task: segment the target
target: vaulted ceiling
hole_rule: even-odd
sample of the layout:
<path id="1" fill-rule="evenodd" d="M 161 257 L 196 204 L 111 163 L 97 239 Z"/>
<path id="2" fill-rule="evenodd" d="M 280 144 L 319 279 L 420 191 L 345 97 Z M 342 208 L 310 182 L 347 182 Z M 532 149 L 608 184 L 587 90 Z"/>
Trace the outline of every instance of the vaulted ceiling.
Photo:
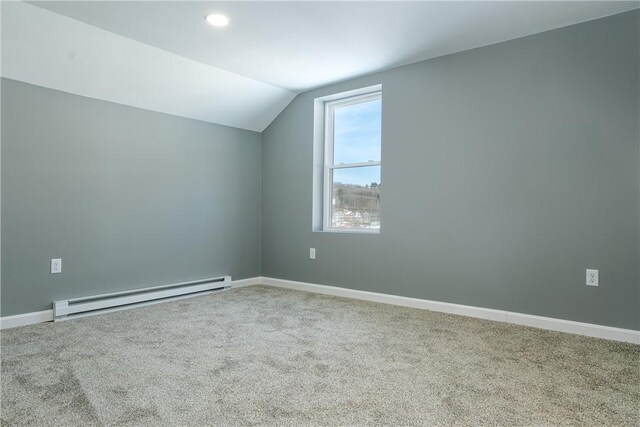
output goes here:
<path id="1" fill-rule="evenodd" d="M 291 2 L 90 1 L 54 2 L 2 2 L 2 76 L 76 94 L 162 112 L 261 132 L 300 91 L 372 72 L 507 40 L 638 8 L 638 2 L 577 1 L 549 2 Z M 212 28 L 205 23 L 204 17 L 211 12 L 225 13 L 232 20 L 227 28 Z"/>

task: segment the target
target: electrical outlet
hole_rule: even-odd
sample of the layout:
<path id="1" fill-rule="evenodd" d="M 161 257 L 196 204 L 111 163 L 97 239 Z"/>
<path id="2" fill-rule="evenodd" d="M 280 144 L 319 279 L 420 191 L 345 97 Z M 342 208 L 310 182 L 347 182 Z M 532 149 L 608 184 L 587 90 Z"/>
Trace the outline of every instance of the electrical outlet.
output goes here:
<path id="1" fill-rule="evenodd" d="M 588 286 L 592 286 L 596 287 L 599 286 L 599 270 L 587 269 L 586 272 L 586 285 Z"/>
<path id="2" fill-rule="evenodd" d="M 315 248 L 310 248 L 309 254 L 309 258 L 311 259 L 315 259 L 316 257 L 316 252 Z"/>
<path id="3" fill-rule="evenodd" d="M 62 269 L 62 260 L 60 259 L 51 259 L 51 274 L 61 273 Z"/>

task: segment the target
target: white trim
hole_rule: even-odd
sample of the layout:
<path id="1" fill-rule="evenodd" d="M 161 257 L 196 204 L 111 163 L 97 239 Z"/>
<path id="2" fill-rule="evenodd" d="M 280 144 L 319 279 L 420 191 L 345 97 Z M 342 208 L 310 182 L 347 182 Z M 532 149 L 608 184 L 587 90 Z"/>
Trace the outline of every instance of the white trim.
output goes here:
<path id="1" fill-rule="evenodd" d="M 258 275 L 257 277 L 235 280 L 232 281 L 231 288 L 237 288 L 258 285 L 261 283 L 261 279 Z"/>
<path id="2" fill-rule="evenodd" d="M 381 162 L 379 161 L 367 161 L 369 162 L 349 163 L 342 163 L 338 164 L 326 165 L 326 168 L 330 170 L 336 169 L 357 168 L 362 167 L 381 166 Z"/>
<path id="3" fill-rule="evenodd" d="M 49 309 L 51 310 L 46 310 L 37 312 L 33 312 L 10 316 L 0 317 L 0 329 L 5 329 L 34 324 L 53 321 L 53 310 Z"/>
<path id="4" fill-rule="evenodd" d="M 326 206 L 324 190 L 325 186 L 324 181 L 326 176 L 325 169 L 325 161 L 326 155 L 324 147 L 325 146 L 326 122 L 327 103 L 344 98 L 370 94 L 370 93 L 382 91 L 382 85 L 378 84 L 371 86 L 365 87 L 343 92 L 331 94 L 320 97 L 314 99 L 313 120 L 313 140 L 312 201 L 313 208 L 312 213 L 312 231 L 322 231 L 324 227 L 325 217 L 325 206 Z"/>
<path id="5" fill-rule="evenodd" d="M 355 97 L 361 95 L 366 95 L 371 93 L 376 92 L 382 91 L 382 84 L 378 84 L 374 85 L 351 90 L 338 93 L 335 93 L 315 98 L 315 102 L 323 104 L 344 98 Z"/>
<path id="6" fill-rule="evenodd" d="M 359 234 L 363 234 L 376 235 L 380 234 L 380 228 L 375 229 L 371 228 L 372 229 L 362 228 L 342 228 L 328 227 L 323 230 L 316 231 L 314 232 L 327 233 L 340 233 Z"/>
<path id="7" fill-rule="evenodd" d="M 265 277 L 254 277 L 232 281 L 231 289 L 259 285 L 263 285 L 362 300 L 415 308 L 515 324 L 549 330 L 637 344 L 640 344 L 640 331 L 572 321 L 485 308 L 392 295 L 352 289 Z M 0 329 L 5 329 L 45 322 L 53 321 L 53 310 L 46 310 L 38 312 L 27 313 L 0 318 Z"/>
<path id="8" fill-rule="evenodd" d="M 323 171 L 322 178 L 323 182 L 322 193 L 322 231 L 333 231 L 331 224 L 333 205 L 333 190 L 332 186 L 334 169 L 343 169 L 361 167 L 370 167 L 377 166 L 381 168 L 381 161 L 374 161 L 336 164 L 334 157 L 334 124 L 335 108 L 354 105 L 375 100 L 382 100 L 382 94 L 381 85 L 371 86 L 372 90 L 364 92 L 366 88 L 333 95 L 328 100 L 328 97 L 318 98 L 315 100 L 316 104 L 319 100 L 324 103 L 324 115 L 318 119 L 323 120 L 323 127 L 324 131 L 322 136 L 323 158 Z M 358 229 L 343 229 L 343 232 L 353 232 Z M 314 143 L 321 142 L 319 140 Z"/>
<path id="9" fill-rule="evenodd" d="M 549 330 L 587 336 L 631 343 L 640 345 L 640 331 L 572 321 L 493 309 L 442 302 L 344 288 L 272 278 L 262 277 L 261 284 L 269 286 L 291 289 L 342 297 L 415 308 L 496 321 L 532 327 Z"/>

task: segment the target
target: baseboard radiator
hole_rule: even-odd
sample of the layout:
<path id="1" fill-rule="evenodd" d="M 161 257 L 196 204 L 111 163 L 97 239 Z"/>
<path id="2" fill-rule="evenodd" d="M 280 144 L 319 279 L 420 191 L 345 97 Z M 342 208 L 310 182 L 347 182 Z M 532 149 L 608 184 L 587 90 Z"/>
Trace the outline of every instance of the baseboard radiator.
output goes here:
<path id="1" fill-rule="evenodd" d="M 140 289 L 57 301 L 53 302 L 54 321 L 66 320 L 96 314 L 157 303 L 169 300 L 173 300 L 210 293 L 214 291 L 227 289 L 231 287 L 231 276 L 220 277 Z"/>

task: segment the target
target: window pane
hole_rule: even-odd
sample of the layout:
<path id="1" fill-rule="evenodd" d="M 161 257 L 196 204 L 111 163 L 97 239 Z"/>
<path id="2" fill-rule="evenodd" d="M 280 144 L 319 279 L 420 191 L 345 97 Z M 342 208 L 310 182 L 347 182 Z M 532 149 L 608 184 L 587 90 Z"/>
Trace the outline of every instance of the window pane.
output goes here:
<path id="1" fill-rule="evenodd" d="M 380 166 L 363 167 L 333 169 L 332 180 L 332 192 L 331 227 L 342 228 L 380 229 Z"/>
<path id="2" fill-rule="evenodd" d="M 381 98 L 370 101 L 334 108 L 334 164 L 347 163 L 357 163 L 371 161 L 380 161 L 381 157 Z"/>

